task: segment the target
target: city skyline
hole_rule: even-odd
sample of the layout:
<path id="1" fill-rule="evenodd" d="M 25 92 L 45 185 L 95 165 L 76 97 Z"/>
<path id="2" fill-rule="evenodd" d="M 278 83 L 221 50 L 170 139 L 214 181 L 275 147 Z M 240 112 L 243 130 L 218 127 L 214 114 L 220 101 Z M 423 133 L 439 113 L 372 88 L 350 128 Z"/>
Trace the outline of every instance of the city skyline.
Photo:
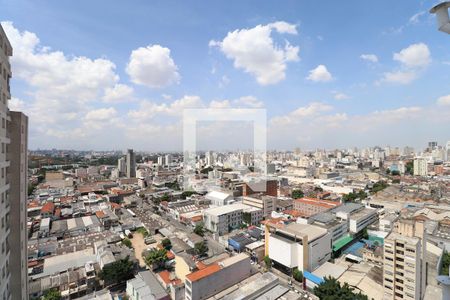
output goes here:
<path id="1" fill-rule="evenodd" d="M 448 39 L 435 29 L 435 18 L 427 12 L 435 1 L 408 2 L 344 3 L 338 6 L 288 1 L 282 4 L 248 2 L 235 7 L 221 2 L 212 8 L 193 1 L 175 5 L 138 2 L 132 7 L 103 2 L 74 4 L 58 3 L 33 5 L 29 3 L 0 1 L 2 7 L 1 22 L 15 50 L 11 59 L 13 72 L 11 110 L 23 110 L 30 118 L 30 149 L 47 148 L 95 149 L 99 150 L 132 148 L 147 151 L 178 151 L 182 149 L 182 129 L 180 117 L 184 108 L 261 108 L 267 110 L 268 132 L 268 149 L 301 149 L 363 147 L 374 145 L 411 146 L 420 150 L 428 141 L 437 140 L 442 145 L 449 140 L 450 93 L 448 89 L 450 62 Z M 226 128 L 229 138 L 216 141 L 218 148 L 248 140 L 249 132 L 243 134 L 242 125 L 215 124 L 212 129 Z M 310 11 L 321 11 L 324 17 L 318 17 Z"/>

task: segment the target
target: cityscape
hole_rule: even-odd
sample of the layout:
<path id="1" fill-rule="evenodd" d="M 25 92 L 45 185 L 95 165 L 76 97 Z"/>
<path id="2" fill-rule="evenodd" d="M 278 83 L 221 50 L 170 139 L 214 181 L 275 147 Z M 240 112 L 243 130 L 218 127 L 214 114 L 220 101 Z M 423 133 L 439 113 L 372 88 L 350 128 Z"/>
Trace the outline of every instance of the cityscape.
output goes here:
<path id="1" fill-rule="evenodd" d="M 279 1 L 206 2 L 196 1 L 76 1 L 41 2 L 0 0 L 0 108 L 2 119 L 0 165 L 0 300 L 351 300 L 450 300 L 450 1 L 347 2 Z"/>

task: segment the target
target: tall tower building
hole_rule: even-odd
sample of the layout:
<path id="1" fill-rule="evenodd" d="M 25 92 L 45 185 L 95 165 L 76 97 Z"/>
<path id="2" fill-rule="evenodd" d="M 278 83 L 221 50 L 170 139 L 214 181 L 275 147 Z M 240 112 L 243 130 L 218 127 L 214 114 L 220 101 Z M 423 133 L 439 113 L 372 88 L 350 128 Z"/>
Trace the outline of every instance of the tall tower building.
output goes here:
<path id="1" fill-rule="evenodd" d="M 136 176 L 136 164 L 135 155 L 132 149 L 128 149 L 127 152 L 126 161 L 127 177 L 130 178 L 135 178 Z"/>
<path id="2" fill-rule="evenodd" d="M 385 238 L 384 251 L 384 272 L 383 276 L 384 294 L 384 299 L 409 299 L 407 300 L 421 299 L 422 295 L 422 274 L 421 255 L 422 251 L 420 238 L 405 236 L 396 232 L 392 232 Z"/>
<path id="3" fill-rule="evenodd" d="M 3 29 L 0 24 L 0 116 L 1 120 L 0 137 L 1 148 L 0 157 L 0 217 L 1 221 L 0 236 L 0 269 L 1 273 L 0 286 L 0 298 L 18 300 L 28 299 L 27 287 L 28 283 L 27 274 L 27 228 L 26 224 L 27 174 L 27 117 L 19 112 L 9 112 L 8 102 L 11 97 L 10 89 L 11 67 L 8 59 L 12 54 L 12 48 Z"/>
<path id="4" fill-rule="evenodd" d="M 122 157 L 118 159 L 118 168 L 119 176 L 123 176 L 125 175 L 127 171 L 126 170 L 126 161 L 125 157 Z"/>
<path id="5" fill-rule="evenodd" d="M 27 233 L 27 188 L 28 184 L 27 171 L 28 161 L 27 157 L 28 117 L 20 112 L 10 111 L 11 120 L 9 129 L 11 141 L 9 152 L 10 164 L 10 200 L 12 204 L 10 210 L 10 221 L 11 231 L 9 241 L 11 252 L 10 256 L 11 276 L 11 285 L 12 300 L 23 300 L 28 299 L 28 295 L 27 288 L 28 284 L 27 245 L 28 238 Z"/>

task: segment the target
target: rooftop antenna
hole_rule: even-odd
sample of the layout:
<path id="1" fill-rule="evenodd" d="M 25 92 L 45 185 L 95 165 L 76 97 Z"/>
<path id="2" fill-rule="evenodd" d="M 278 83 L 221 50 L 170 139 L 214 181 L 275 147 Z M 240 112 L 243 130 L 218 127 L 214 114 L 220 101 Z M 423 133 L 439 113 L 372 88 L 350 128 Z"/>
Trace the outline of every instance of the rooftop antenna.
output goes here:
<path id="1" fill-rule="evenodd" d="M 438 30 L 450 34 L 450 22 L 449 15 L 450 1 L 445 1 L 431 8 L 430 13 L 438 15 L 437 16 Z"/>

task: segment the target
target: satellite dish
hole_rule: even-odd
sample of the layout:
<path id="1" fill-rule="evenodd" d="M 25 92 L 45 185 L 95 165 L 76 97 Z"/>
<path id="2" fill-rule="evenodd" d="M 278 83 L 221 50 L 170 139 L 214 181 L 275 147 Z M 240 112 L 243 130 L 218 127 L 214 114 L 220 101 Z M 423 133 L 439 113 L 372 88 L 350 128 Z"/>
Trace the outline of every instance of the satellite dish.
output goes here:
<path id="1" fill-rule="evenodd" d="M 439 30 L 447 33 L 450 34 L 450 25 L 449 12 L 448 12 L 450 5 L 450 1 L 445 1 L 433 7 L 430 11 L 430 13 L 435 14 L 437 15 L 438 29 Z"/>

